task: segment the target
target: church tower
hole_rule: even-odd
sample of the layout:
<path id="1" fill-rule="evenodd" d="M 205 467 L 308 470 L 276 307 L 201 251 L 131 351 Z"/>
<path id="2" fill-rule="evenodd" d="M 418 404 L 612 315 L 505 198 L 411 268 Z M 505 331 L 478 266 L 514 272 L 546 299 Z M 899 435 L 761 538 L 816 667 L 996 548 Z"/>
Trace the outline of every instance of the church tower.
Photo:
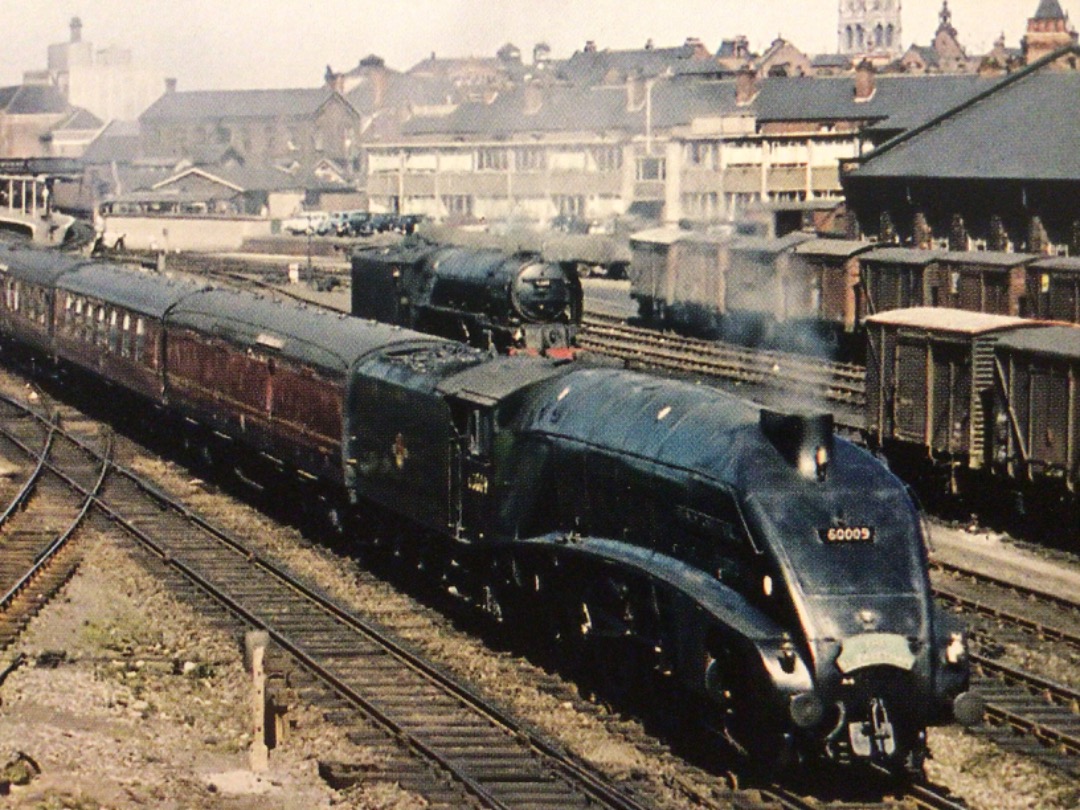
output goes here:
<path id="1" fill-rule="evenodd" d="M 1070 26 L 1067 15 L 1063 11 L 1058 0 L 1041 0 L 1034 17 L 1028 19 L 1027 32 L 1022 41 L 1022 49 L 1026 63 L 1030 64 L 1056 50 L 1077 43 L 1077 32 Z"/>
<path id="2" fill-rule="evenodd" d="M 867 58 L 874 62 L 883 63 L 895 58 L 901 54 L 901 0 L 839 0 L 838 52 L 854 59 Z"/>

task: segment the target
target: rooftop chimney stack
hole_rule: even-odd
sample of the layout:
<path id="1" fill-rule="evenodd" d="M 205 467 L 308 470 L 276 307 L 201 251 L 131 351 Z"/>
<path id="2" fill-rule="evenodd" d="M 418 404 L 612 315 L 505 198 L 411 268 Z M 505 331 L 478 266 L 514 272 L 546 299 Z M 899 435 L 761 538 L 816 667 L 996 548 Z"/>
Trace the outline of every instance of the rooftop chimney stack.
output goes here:
<path id="1" fill-rule="evenodd" d="M 856 68 L 855 76 L 854 97 L 856 102 L 866 102 L 873 98 L 876 92 L 876 74 L 872 64 L 867 60 L 864 59 Z"/>

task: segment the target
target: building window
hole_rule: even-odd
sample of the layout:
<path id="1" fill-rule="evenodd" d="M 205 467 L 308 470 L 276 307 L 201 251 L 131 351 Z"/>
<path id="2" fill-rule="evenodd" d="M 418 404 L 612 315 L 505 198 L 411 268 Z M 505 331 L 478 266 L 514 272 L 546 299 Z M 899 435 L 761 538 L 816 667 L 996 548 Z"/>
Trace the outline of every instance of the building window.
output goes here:
<path id="1" fill-rule="evenodd" d="M 578 195 L 554 195 L 553 200 L 560 216 L 567 217 L 575 217 L 580 218 L 584 216 L 585 210 L 585 200 L 584 196 Z"/>
<path id="2" fill-rule="evenodd" d="M 541 148 L 522 148 L 515 151 L 515 164 L 518 171 L 538 171 L 546 168 L 546 159 L 547 153 L 545 149 Z"/>
<path id="3" fill-rule="evenodd" d="M 508 153 L 506 149 L 500 148 L 489 148 L 478 150 L 477 157 L 477 170 L 500 171 L 506 171 L 508 167 Z"/>
<path id="4" fill-rule="evenodd" d="M 664 158 L 650 157 L 642 157 L 637 160 L 636 179 L 639 181 L 663 181 L 666 177 L 666 162 Z"/>
<path id="5" fill-rule="evenodd" d="M 687 153 L 686 158 L 692 166 L 700 166 L 707 169 L 713 168 L 717 163 L 717 154 L 719 150 L 719 146 L 714 143 L 708 143 L 701 141 L 696 141 L 693 143 L 688 143 L 686 149 Z"/>
<path id="6" fill-rule="evenodd" d="M 444 195 L 443 202 L 447 216 L 456 217 L 471 217 L 473 214 L 473 199 L 471 195 Z"/>
<path id="7" fill-rule="evenodd" d="M 622 165 L 623 149 L 618 146 L 607 146 L 593 149 L 593 157 L 597 171 L 612 171 L 621 169 Z"/>

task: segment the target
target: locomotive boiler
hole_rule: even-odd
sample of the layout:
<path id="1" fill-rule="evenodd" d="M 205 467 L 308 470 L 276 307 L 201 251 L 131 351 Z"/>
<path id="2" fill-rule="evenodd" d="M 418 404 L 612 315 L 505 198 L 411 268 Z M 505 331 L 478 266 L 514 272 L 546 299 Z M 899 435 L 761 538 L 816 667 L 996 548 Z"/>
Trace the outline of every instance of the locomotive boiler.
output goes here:
<path id="1" fill-rule="evenodd" d="M 439 246 L 417 237 L 391 247 L 357 249 L 352 255 L 352 309 L 353 315 L 403 326 L 503 352 L 521 349 L 539 351 L 570 346 L 583 312 L 583 292 L 575 269 L 544 261 L 534 254 L 507 254 L 497 250 Z"/>
<path id="2" fill-rule="evenodd" d="M 689 697 L 696 711 L 758 758 L 780 766 L 808 758 L 872 762 L 902 774 L 921 771 L 927 725 L 980 716 L 979 701 L 969 693 L 965 632 L 935 606 L 930 590 L 922 523 L 906 489 L 876 458 L 834 435 L 829 416 L 768 411 L 708 387 L 527 356 L 496 356 L 453 341 L 241 291 L 218 290 L 104 264 L 18 251 L 0 252 L 0 328 L 8 337 L 154 405 L 194 442 L 226 443 L 230 465 L 248 453 L 344 502 L 382 506 L 410 527 L 395 536 L 399 557 L 504 623 L 538 633 L 569 653 L 589 651 L 606 676 L 655 685 Z"/>

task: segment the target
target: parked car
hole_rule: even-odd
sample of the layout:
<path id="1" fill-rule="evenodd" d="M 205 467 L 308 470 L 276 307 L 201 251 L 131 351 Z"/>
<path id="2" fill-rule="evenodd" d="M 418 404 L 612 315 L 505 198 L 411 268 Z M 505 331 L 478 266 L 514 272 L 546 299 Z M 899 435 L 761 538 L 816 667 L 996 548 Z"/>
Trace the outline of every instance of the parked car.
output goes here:
<path id="1" fill-rule="evenodd" d="M 347 235 L 349 217 L 352 212 L 348 211 L 334 211 L 329 214 L 326 219 L 322 221 L 316 229 L 316 233 L 322 236 L 342 236 Z"/>
<path id="2" fill-rule="evenodd" d="M 320 225 L 327 220 L 329 215 L 325 212 L 321 211 L 308 211 L 306 212 L 299 212 L 288 218 L 282 222 L 282 229 L 286 232 L 294 235 L 318 232 Z"/>

